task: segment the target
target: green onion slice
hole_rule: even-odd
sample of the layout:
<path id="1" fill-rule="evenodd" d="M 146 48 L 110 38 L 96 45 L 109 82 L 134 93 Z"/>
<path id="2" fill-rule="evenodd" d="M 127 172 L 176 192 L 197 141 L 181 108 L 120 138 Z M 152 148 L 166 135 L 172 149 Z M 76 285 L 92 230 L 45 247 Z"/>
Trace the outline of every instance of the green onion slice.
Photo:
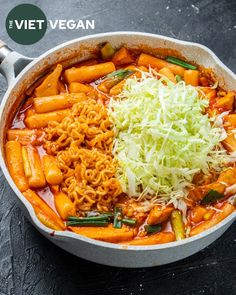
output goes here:
<path id="1" fill-rule="evenodd" d="M 87 211 L 85 212 L 86 216 L 86 217 L 90 217 L 97 216 L 101 214 L 99 211 Z"/>
<path id="2" fill-rule="evenodd" d="M 149 234 L 160 232 L 162 228 L 161 224 L 156 224 L 158 225 L 145 225 L 145 227 L 144 227 L 146 232 Z"/>
<path id="3" fill-rule="evenodd" d="M 120 207 L 115 207 L 114 212 L 114 218 L 113 227 L 116 228 L 122 228 L 122 221 L 123 215 L 122 208 Z"/>
<path id="4" fill-rule="evenodd" d="M 88 226 L 95 227 L 103 227 L 108 226 L 109 222 L 106 220 L 91 220 L 89 221 L 69 221 L 67 222 L 67 226 L 71 226 L 86 227 L 90 227 Z"/>
<path id="5" fill-rule="evenodd" d="M 96 216 L 82 217 L 68 217 L 68 221 L 77 221 L 81 222 L 90 221 L 103 220 L 107 220 L 110 218 L 106 215 L 101 214 Z"/>
<path id="6" fill-rule="evenodd" d="M 180 59 L 174 57 L 168 56 L 166 59 L 166 61 L 170 62 L 170 63 L 178 65 L 188 69 L 195 70 L 197 69 L 197 67 L 188 63 L 187 63 L 184 61 Z"/>
<path id="7" fill-rule="evenodd" d="M 118 70 L 108 74 L 105 76 L 99 79 L 94 82 L 97 85 L 101 83 L 101 82 L 107 79 L 112 79 L 118 83 L 119 82 L 128 77 L 132 74 L 134 73 L 134 71 L 127 69 L 120 69 Z"/>
<path id="8" fill-rule="evenodd" d="M 105 215 L 109 217 L 114 217 L 114 213 L 113 212 L 99 211 L 100 214 Z"/>
<path id="9" fill-rule="evenodd" d="M 123 218 L 122 220 L 122 224 L 123 223 L 127 225 L 132 226 L 136 225 L 137 220 L 135 219 L 127 218 Z"/>
<path id="10" fill-rule="evenodd" d="M 214 203 L 218 200 L 223 199 L 224 197 L 224 195 L 215 190 L 210 190 L 204 197 L 201 201 L 201 203 L 202 205 Z"/>
<path id="11" fill-rule="evenodd" d="M 178 82 L 182 81 L 182 77 L 180 75 L 176 75 L 175 78 L 177 82 Z"/>
<path id="12" fill-rule="evenodd" d="M 100 50 L 102 59 L 105 60 L 106 60 L 110 58 L 114 55 L 115 51 L 115 50 L 109 42 L 105 42 L 107 43 L 103 44 Z"/>
<path id="13" fill-rule="evenodd" d="M 99 211 L 87 211 L 86 212 L 85 211 L 86 217 L 91 217 L 103 215 L 105 216 L 106 215 L 108 217 L 113 217 L 114 215 L 114 213 L 113 212 Z"/>
<path id="14" fill-rule="evenodd" d="M 123 223 L 127 225 L 132 226 L 136 225 L 137 220 L 132 218 L 123 217 L 122 208 L 118 207 L 116 207 L 114 211 L 114 213 L 110 212 L 92 211 L 87 211 L 86 213 L 86 217 L 82 217 L 72 216 L 68 217 L 67 225 L 72 226 L 105 226 L 112 220 L 110 219 L 114 219 L 114 227 L 117 228 L 121 228 Z"/>
<path id="15" fill-rule="evenodd" d="M 113 72 L 106 75 L 105 78 L 108 78 L 119 77 L 123 79 L 128 76 L 132 74 L 133 72 L 134 74 L 134 71 L 127 69 L 120 69 L 118 70 Z"/>

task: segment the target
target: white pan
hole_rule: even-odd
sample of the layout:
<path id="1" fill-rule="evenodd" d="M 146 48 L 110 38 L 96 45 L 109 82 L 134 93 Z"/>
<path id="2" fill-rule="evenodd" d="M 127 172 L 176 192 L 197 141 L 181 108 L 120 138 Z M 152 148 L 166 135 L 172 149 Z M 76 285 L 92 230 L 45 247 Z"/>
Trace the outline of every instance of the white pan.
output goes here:
<path id="1" fill-rule="evenodd" d="M 9 120 L 11 120 L 22 99 L 22 96 L 29 87 L 55 63 L 61 63 L 65 65 L 70 65 L 81 60 L 91 57 L 93 53 L 91 49 L 98 48 L 98 44 L 108 41 L 115 47 L 119 47 L 124 44 L 132 48 L 140 48 L 140 43 L 144 52 L 148 48 L 153 48 L 153 53 L 159 52 L 161 48 L 169 48 L 176 52 L 180 52 L 187 60 L 195 62 L 199 65 L 212 68 L 220 84 L 228 90 L 236 90 L 236 75 L 231 71 L 217 58 L 213 52 L 206 47 L 195 43 L 181 41 L 158 35 L 144 33 L 130 32 L 115 32 L 88 36 L 76 39 L 62 44 L 48 51 L 39 57 L 34 59 L 27 58 L 11 50 L 2 42 L 0 42 L 0 71 L 6 78 L 8 82 L 8 89 L 2 100 L 0 108 L 0 164 L 4 175 L 15 194 L 12 195 L 24 211 L 26 216 L 31 222 L 44 236 L 55 244 L 67 251 L 75 255 L 91 261 L 112 266 L 125 267 L 147 267 L 161 265 L 177 261 L 196 253 L 210 244 L 223 234 L 236 218 L 236 212 L 233 213 L 217 225 L 206 231 L 196 236 L 184 240 L 160 245 L 146 246 L 125 246 L 97 241 L 76 234 L 68 231 L 54 232 L 50 229 L 44 226 L 37 218 L 32 207 L 17 188 L 12 179 L 6 166 L 4 152 L 5 133 L 8 127 Z"/>

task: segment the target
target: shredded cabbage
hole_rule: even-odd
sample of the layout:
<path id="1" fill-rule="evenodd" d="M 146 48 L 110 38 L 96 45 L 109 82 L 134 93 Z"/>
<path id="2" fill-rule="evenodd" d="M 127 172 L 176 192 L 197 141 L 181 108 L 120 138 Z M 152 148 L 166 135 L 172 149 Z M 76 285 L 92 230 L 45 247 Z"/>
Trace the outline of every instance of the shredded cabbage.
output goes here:
<path id="1" fill-rule="evenodd" d="M 128 79 L 123 91 L 118 98 L 111 99 L 109 106 L 110 115 L 113 122 L 116 136 L 114 144 L 113 152 L 118 161 L 117 176 L 125 192 L 131 197 L 138 197 L 143 196 L 151 198 L 155 197 L 166 202 L 174 202 L 187 195 L 187 188 L 191 185 L 194 174 L 201 171 L 207 174 L 211 168 L 218 170 L 221 165 L 227 161 L 229 156 L 219 143 L 226 136 L 223 129 L 215 125 L 204 111 L 209 101 L 201 97 L 196 87 L 185 85 L 184 81 L 174 84 L 162 76 L 159 80 L 151 73 L 142 73 L 142 79 Z"/>

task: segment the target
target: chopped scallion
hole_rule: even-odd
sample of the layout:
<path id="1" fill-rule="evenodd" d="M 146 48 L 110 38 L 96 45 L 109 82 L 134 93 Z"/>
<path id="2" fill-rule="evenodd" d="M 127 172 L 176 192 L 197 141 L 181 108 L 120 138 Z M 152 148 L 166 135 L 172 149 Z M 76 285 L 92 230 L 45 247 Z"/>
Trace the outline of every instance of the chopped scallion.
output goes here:
<path id="1" fill-rule="evenodd" d="M 104 44 L 103 45 L 100 50 L 102 59 L 105 60 L 109 59 L 110 58 L 114 55 L 115 51 L 115 50 L 109 42 L 107 42 Z"/>
<path id="2" fill-rule="evenodd" d="M 122 228 L 122 220 L 123 216 L 122 209 L 121 207 L 115 207 L 114 212 L 114 218 L 113 227 L 116 228 Z"/>
<path id="3" fill-rule="evenodd" d="M 201 203 L 202 205 L 209 204 L 216 202 L 216 201 L 224 198 L 224 195 L 215 190 L 210 190 L 204 197 L 201 201 Z"/>
<path id="4" fill-rule="evenodd" d="M 110 218 L 107 215 L 101 214 L 96 216 L 82 217 L 68 217 L 68 220 L 71 221 L 77 221 L 81 222 L 90 221 L 105 220 L 107 220 Z"/>
<path id="5" fill-rule="evenodd" d="M 145 231 L 149 234 L 160 232 L 162 228 L 161 224 L 156 224 L 158 225 L 145 225 Z"/>
<path id="6" fill-rule="evenodd" d="M 175 234 L 176 240 L 180 240 L 185 238 L 186 234 L 185 230 L 185 226 L 183 220 L 182 213 L 178 210 L 173 210 L 171 214 L 171 222 L 172 228 Z"/>
<path id="7" fill-rule="evenodd" d="M 177 82 L 178 82 L 182 81 L 182 77 L 180 75 L 176 75 L 175 78 Z"/>
<path id="8" fill-rule="evenodd" d="M 104 226 L 104 227 L 108 225 L 110 223 L 106 220 L 91 220 L 89 221 L 68 221 L 67 224 L 69 226 L 87 227 L 100 227 Z"/>
<path id="9" fill-rule="evenodd" d="M 127 225 L 134 226 L 136 223 L 136 219 L 127 218 L 123 218 L 122 220 L 122 224 L 123 223 Z"/>
<path id="10" fill-rule="evenodd" d="M 124 79 L 128 77 L 135 72 L 128 69 L 120 69 L 118 70 L 108 74 L 105 76 L 99 79 L 94 82 L 97 86 L 98 85 L 104 81 L 109 79 L 110 80 L 111 78 L 111 82 L 114 84 L 116 84 L 118 83 Z"/>
<path id="11" fill-rule="evenodd" d="M 170 63 L 178 65 L 188 69 L 195 70 L 197 69 L 197 67 L 188 63 L 187 63 L 184 61 L 180 59 L 174 57 L 168 56 L 166 59 L 166 61 L 170 62 Z"/>

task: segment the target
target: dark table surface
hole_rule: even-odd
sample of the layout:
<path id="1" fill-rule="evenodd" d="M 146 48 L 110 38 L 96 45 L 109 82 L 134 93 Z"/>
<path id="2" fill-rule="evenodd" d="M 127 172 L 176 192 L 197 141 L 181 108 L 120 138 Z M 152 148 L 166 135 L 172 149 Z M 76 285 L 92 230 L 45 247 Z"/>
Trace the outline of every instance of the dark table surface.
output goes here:
<path id="1" fill-rule="evenodd" d="M 146 269 L 130 269 L 114 268 L 91 263 L 71 255 L 58 248 L 41 236 L 25 218 L 15 202 L 15 197 L 1 173 L 0 178 L 0 295 L 7 294 L 21 295 L 38 294 L 43 295 L 53 294 L 58 295 L 63 294 L 117 294 L 122 295 L 149 294 L 153 295 L 178 294 L 236 294 L 236 225 L 232 226 L 224 235 L 209 247 L 195 255 L 179 262 L 164 266 Z M 122 1 L 114 0 L 48 1 L 10 1 L 0 0 L 0 39 L 4 40 L 11 47 L 23 54 L 34 57 L 63 42 L 83 35 L 101 32 L 124 30 L 142 31 L 160 34 L 172 37 L 201 43 L 212 49 L 230 69 L 236 72 L 236 0 L 217 1 L 207 0 L 192 1 L 180 0 L 163 1 L 151 0 L 130 0 Z M 8 36 L 5 29 L 5 20 L 8 13 L 15 5 L 26 2 L 35 4 L 42 8 L 48 18 L 53 19 L 95 19 L 96 29 L 87 31 L 65 30 L 67 31 L 48 30 L 42 40 L 32 46 L 24 46 L 14 43 Z M 0 95 L 2 98 L 7 86 L 2 76 L 0 82 Z"/>

